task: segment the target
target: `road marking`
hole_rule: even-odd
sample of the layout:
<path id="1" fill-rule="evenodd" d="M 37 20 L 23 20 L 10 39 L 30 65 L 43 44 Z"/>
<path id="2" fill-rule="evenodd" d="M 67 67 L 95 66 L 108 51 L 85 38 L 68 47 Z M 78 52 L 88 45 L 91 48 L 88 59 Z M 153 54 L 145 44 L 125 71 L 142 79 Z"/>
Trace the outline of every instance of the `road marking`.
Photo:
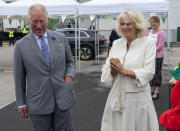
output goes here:
<path id="1" fill-rule="evenodd" d="M 1 71 L 4 72 L 13 72 L 13 70 L 3 70 L 5 71 Z"/>
<path id="2" fill-rule="evenodd" d="M 80 63 L 85 63 L 87 61 L 83 60 L 80 60 Z M 76 63 L 79 63 L 79 61 L 78 59 Z"/>
<path id="3" fill-rule="evenodd" d="M 0 109 L 1 109 L 7 106 L 16 101 L 16 99 L 13 99 L 12 101 L 5 104 L 0 105 Z"/>
<path id="4" fill-rule="evenodd" d="M 84 60 L 80 60 L 81 64 L 82 63 L 86 62 Z"/>

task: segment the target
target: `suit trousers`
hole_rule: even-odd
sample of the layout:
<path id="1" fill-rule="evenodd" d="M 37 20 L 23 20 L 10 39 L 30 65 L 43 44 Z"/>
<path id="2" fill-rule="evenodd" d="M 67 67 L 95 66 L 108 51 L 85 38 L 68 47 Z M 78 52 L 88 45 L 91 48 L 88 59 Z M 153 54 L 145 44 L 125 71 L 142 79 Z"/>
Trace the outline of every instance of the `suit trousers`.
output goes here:
<path id="1" fill-rule="evenodd" d="M 72 122 L 71 111 L 70 109 L 66 110 L 62 110 L 56 105 L 58 104 L 55 104 L 55 108 L 53 113 L 52 114 L 40 115 L 34 114 L 30 114 L 30 116 L 32 123 L 33 131 L 73 131 L 73 126 Z"/>

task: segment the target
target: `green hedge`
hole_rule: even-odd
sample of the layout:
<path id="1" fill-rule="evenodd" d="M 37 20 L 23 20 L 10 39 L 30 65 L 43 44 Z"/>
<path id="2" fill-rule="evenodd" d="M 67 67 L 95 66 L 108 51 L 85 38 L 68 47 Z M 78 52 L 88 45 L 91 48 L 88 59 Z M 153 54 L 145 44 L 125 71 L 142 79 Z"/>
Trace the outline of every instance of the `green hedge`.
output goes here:
<path id="1" fill-rule="evenodd" d="M 55 30 L 59 27 L 57 25 L 59 21 L 59 19 L 50 19 L 48 26 L 48 29 L 53 30 Z"/>

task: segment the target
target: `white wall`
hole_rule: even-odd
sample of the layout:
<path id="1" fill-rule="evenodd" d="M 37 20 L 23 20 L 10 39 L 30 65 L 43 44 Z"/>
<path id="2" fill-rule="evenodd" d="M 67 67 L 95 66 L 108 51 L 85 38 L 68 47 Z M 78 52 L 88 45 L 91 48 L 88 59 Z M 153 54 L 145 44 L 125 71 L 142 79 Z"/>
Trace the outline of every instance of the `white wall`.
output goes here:
<path id="1" fill-rule="evenodd" d="M 178 26 L 180 26 L 180 16 L 179 11 L 180 13 L 180 0 L 170 0 L 170 4 L 169 15 L 169 25 L 170 29 L 177 29 Z M 164 28 L 162 29 L 166 29 L 166 23 L 160 27 Z"/>
<path id="2" fill-rule="evenodd" d="M 170 9 L 169 13 L 170 17 L 170 29 L 177 29 L 177 27 L 180 27 L 180 0 L 169 0 L 171 1 L 170 4 Z"/>
<path id="3" fill-rule="evenodd" d="M 169 18 L 169 24 L 170 34 L 169 38 L 170 42 L 176 42 L 177 40 L 177 27 L 180 27 L 180 13 L 179 15 L 180 9 L 180 0 L 169 0 L 170 2 Z M 166 31 L 167 27 L 167 18 L 166 21 L 164 24 L 161 22 L 161 28 Z"/>

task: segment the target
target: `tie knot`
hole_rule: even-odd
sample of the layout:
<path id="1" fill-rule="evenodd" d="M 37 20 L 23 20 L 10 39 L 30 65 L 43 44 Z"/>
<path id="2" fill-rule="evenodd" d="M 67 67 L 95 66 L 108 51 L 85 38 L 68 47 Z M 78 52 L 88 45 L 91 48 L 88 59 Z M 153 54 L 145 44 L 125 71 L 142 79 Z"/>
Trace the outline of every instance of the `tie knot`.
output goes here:
<path id="1" fill-rule="evenodd" d="M 41 39 L 41 40 L 45 38 L 44 36 L 40 36 L 39 39 Z"/>

